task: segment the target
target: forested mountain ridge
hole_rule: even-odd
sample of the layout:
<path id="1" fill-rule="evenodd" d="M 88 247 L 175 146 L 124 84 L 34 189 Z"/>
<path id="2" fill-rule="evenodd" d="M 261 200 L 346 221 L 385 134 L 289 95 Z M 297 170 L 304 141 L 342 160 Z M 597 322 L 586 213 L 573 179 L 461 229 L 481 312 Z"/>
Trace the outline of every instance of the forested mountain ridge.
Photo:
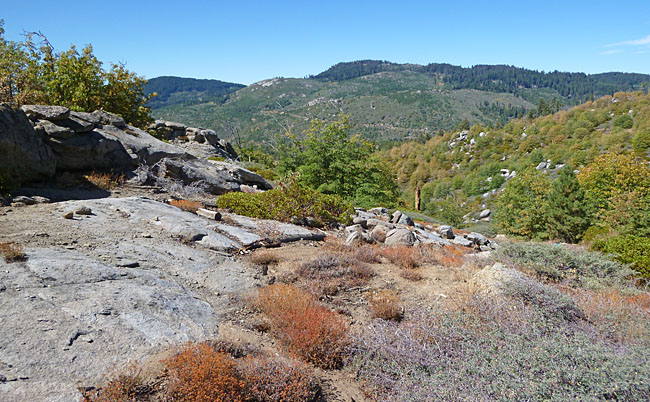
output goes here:
<path id="1" fill-rule="evenodd" d="M 618 91 L 641 90 L 650 80 L 650 75 L 622 73 L 608 73 L 589 75 L 583 73 L 541 72 L 514 67 L 481 65 L 468 68 L 446 64 L 399 64 L 382 61 L 365 60 L 338 64 L 319 74 L 306 78 L 277 78 L 261 81 L 239 90 L 233 84 L 212 97 L 201 92 L 200 81 L 192 82 L 190 89 L 179 86 L 178 91 L 158 86 L 159 100 L 154 99 L 151 104 L 155 117 L 213 129 L 221 136 L 231 139 L 267 141 L 277 134 L 288 130 L 299 132 L 307 128 L 313 118 L 332 122 L 341 114 L 349 115 L 352 123 L 365 138 L 380 142 L 388 142 L 431 138 L 440 130 L 449 130 L 465 120 L 471 123 L 489 124 L 497 122 L 504 124 L 513 117 L 520 117 L 532 110 L 538 111 L 541 99 L 545 104 L 554 104 L 545 114 L 604 95 L 611 95 Z M 151 79 L 156 84 L 164 84 L 168 80 Z"/>
<path id="2" fill-rule="evenodd" d="M 244 87 L 245 85 L 209 79 L 202 79 L 186 78 L 171 76 L 163 76 L 150 79 L 144 87 L 144 93 L 149 94 L 156 93 L 156 96 L 150 100 L 149 105 L 152 109 L 156 109 L 173 104 L 190 104 L 206 102 L 222 102 L 226 100 L 226 95 Z"/>
<path id="3" fill-rule="evenodd" d="M 559 95 L 568 99 L 570 104 L 577 104 L 588 100 L 591 96 L 598 97 L 620 91 L 629 91 L 642 89 L 644 83 L 650 82 L 650 75 L 631 73 L 610 72 L 590 75 L 583 73 L 559 72 L 543 72 L 505 65 L 477 65 L 467 68 L 444 63 L 432 63 L 427 65 L 407 64 L 398 64 L 385 61 L 367 60 L 339 63 L 321 73 L 310 78 L 326 81 L 338 81 L 350 79 L 386 71 L 402 71 L 406 70 L 439 76 L 444 84 L 452 89 L 475 89 L 496 92 L 520 93 L 523 88 L 549 88 L 557 91 Z"/>

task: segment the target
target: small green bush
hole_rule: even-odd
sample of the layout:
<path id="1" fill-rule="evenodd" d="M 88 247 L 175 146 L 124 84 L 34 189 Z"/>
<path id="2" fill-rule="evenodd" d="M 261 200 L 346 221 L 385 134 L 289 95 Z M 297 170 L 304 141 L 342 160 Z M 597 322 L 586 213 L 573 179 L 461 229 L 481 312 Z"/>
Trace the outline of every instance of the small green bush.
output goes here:
<path id="1" fill-rule="evenodd" d="M 221 196 L 217 201 L 217 207 L 231 210 L 235 213 L 255 218 L 279 220 L 283 222 L 300 223 L 316 227 L 337 223 L 348 224 L 351 220 L 350 215 L 354 213 L 354 208 L 340 197 L 335 195 L 327 195 L 311 189 L 299 183 L 296 179 L 292 177 L 287 184 L 280 184 L 278 188 L 261 193 L 252 194 L 248 193 L 232 192 Z"/>
<path id="2" fill-rule="evenodd" d="M 646 279 L 650 279 L 650 239 L 646 237 L 641 237 L 633 235 L 624 235 L 611 237 L 607 239 L 595 241 L 592 247 L 597 250 L 610 254 L 614 254 L 616 260 L 625 264 L 629 264 L 631 268 L 638 272 Z"/>
<path id="3" fill-rule="evenodd" d="M 633 120 L 632 117 L 627 114 L 624 114 L 613 119 L 613 126 L 618 127 L 620 127 L 624 129 L 628 129 L 632 128 L 633 124 Z"/>

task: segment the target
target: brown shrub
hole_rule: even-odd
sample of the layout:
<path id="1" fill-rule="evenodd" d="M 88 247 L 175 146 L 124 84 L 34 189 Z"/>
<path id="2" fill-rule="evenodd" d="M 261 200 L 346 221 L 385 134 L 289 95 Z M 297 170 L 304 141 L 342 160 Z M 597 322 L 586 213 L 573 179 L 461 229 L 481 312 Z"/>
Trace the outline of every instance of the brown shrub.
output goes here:
<path id="1" fill-rule="evenodd" d="M 255 301 L 256 306 L 271 320 L 271 329 L 290 352 L 303 359 L 323 368 L 333 368 L 340 367 L 348 345 L 348 327 L 339 315 L 325 307 L 317 304 L 312 296 L 292 285 L 280 284 L 274 284 L 259 290 Z"/>
<path id="2" fill-rule="evenodd" d="M 167 391 L 170 398 L 175 401 L 212 402 L 235 402 L 244 401 L 244 382 L 240 378 L 236 369 L 234 361 L 230 356 L 205 343 L 199 344 L 188 344 L 178 353 L 164 361 L 168 375 L 169 381 Z"/>
<path id="3" fill-rule="evenodd" d="M 403 314 L 403 309 L 400 300 L 395 290 L 383 289 L 370 296 L 370 307 L 373 317 L 385 320 L 400 320 Z"/>
<path id="4" fill-rule="evenodd" d="M 203 207 L 202 203 L 197 201 L 183 200 L 178 200 L 174 199 L 170 201 L 170 205 L 174 206 L 188 212 L 196 213 L 198 209 Z"/>
<path id="5" fill-rule="evenodd" d="M 601 331 L 605 331 L 605 336 L 618 342 L 650 344 L 650 296 L 647 292 L 634 295 L 626 295 L 615 289 L 592 291 L 564 288 L 563 290 L 573 295 L 579 307 L 586 315 L 590 322 L 595 323 Z"/>
<path id="6" fill-rule="evenodd" d="M 407 280 L 415 282 L 419 281 L 423 279 L 423 277 L 419 271 L 415 269 L 405 269 L 400 271 L 400 277 L 401 277 Z"/>
<path id="7" fill-rule="evenodd" d="M 119 402 L 146 401 L 156 390 L 144 381 L 136 364 L 128 366 L 124 371 L 114 371 L 106 376 L 110 378 L 107 382 L 105 386 L 95 390 L 82 392 L 82 402 Z"/>
<path id="8" fill-rule="evenodd" d="M 280 258 L 277 253 L 271 250 L 266 249 L 264 250 L 260 250 L 253 253 L 250 257 L 250 261 L 255 264 L 265 266 L 274 265 L 280 263 Z"/>
<path id="9" fill-rule="evenodd" d="M 464 263 L 464 255 L 472 250 L 465 250 L 465 248 L 454 245 L 441 247 L 433 246 L 426 247 L 422 249 L 423 258 L 433 263 L 448 267 L 461 267 Z"/>
<path id="10" fill-rule="evenodd" d="M 320 400 L 321 388 L 312 370 L 304 364 L 297 361 L 280 358 L 257 357 L 243 359 L 238 365 L 246 384 L 248 400 L 264 402 L 269 401 L 301 401 L 310 402 Z"/>
<path id="11" fill-rule="evenodd" d="M 6 263 L 10 263 L 23 261 L 27 260 L 26 253 L 25 255 L 23 246 L 17 243 L 9 241 L 0 243 L 0 253 L 4 259 Z"/>
<path id="12" fill-rule="evenodd" d="M 321 254 L 312 259 L 302 263 L 296 268 L 296 272 L 300 277 L 308 279 L 307 287 L 311 293 L 317 296 L 330 295 L 336 294 L 340 290 L 347 287 L 365 285 L 371 277 L 375 274 L 373 269 L 368 264 L 358 261 L 352 256 L 348 254 L 340 254 L 328 252 L 328 253 Z"/>
<path id="13" fill-rule="evenodd" d="M 419 248 L 406 246 L 396 246 L 394 247 L 387 247 L 382 250 L 381 254 L 392 263 L 402 268 L 410 269 L 417 268 L 421 257 Z"/>
<path id="14" fill-rule="evenodd" d="M 381 263 L 381 254 L 377 247 L 368 245 L 364 245 L 360 246 L 354 250 L 353 255 L 356 260 L 367 263 Z"/>
<path id="15" fill-rule="evenodd" d="M 84 176 L 85 179 L 96 187 L 100 189 L 108 191 L 115 187 L 123 184 L 125 179 L 124 174 L 117 175 L 110 173 L 105 173 L 93 172 L 89 174 Z"/>

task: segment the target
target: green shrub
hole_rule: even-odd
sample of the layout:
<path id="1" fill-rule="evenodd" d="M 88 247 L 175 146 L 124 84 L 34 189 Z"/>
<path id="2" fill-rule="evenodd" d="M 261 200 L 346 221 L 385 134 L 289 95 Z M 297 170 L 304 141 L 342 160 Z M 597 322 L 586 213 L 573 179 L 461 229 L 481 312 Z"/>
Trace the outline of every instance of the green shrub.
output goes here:
<path id="1" fill-rule="evenodd" d="M 514 242 L 502 243 L 500 248 L 494 253 L 494 257 L 499 261 L 509 264 L 515 264 L 534 271 L 541 278 L 554 282 L 558 282 L 575 287 L 600 288 L 610 286 L 622 288 L 628 286 L 628 278 L 636 273 L 619 262 L 611 260 L 601 253 L 571 248 L 557 244 Z"/>
<path id="2" fill-rule="evenodd" d="M 624 235 L 622 236 L 616 236 L 594 242 L 593 248 L 602 252 L 615 255 L 615 259 L 625 264 L 629 264 L 631 268 L 637 271 L 646 279 L 650 279 L 650 239 L 646 237 L 641 237 L 633 235 Z"/>
<path id="3" fill-rule="evenodd" d="M 620 127 L 624 129 L 628 129 L 632 128 L 633 125 L 633 121 L 632 117 L 627 114 L 624 114 L 613 119 L 613 126 L 616 127 Z"/>
<path id="4" fill-rule="evenodd" d="M 238 214 L 256 218 L 278 220 L 284 222 L 300 223 L 316 227 L 321 227 L 325 225 L 336 223 L 348 224 L 351 220 L 350 215 L 354 213 L 353 207 L 338 196 L 320 193 L 300 184 L 294 176 L 287 184 L 280 184 L 278 188 L 261 193 L 252 194 L 248 193 L 232 192 L 221 196 L 217 201 L 217 207 L 229 209 Z"/>

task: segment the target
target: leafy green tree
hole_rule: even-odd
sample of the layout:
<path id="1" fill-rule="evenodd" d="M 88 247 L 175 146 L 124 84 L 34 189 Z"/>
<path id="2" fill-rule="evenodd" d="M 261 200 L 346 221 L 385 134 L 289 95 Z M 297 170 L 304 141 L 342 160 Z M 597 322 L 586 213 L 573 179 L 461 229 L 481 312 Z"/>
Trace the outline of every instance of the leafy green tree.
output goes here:
<path id="1" fill-rule="evenodd" d="M 650 151 L 650 127 L 644 128 L 638 130 L 633 138 L 631 142 L 633 149 L 637 152 L 642 155 Z"/>
<path id="2" fill-rule="evenodd" d="M 615 118 L 612 123 L 614 127 L 620 127 L 624 129 L 629 129 L 633 127 L 633 122 L 634 124 L 632 117 L 627 114 L 625 114 Z"/>
<path id="3" fill-rule="evenodd" d="M 15 105 L 38 103 L 64 106 L 77 111 L 91 111 L 102 109 L 119 115 L 134 125 L 144 126 L 151 121 L 149 108 L 145 106 L 151 96 L 144 96 L 144 87 L 146 80 L 129 71 L 122 64 L 112 64 L 111 69 L 107 71 L 102 67 L 103 63 L 95 57 L 91 44 L 79 51 L 73 44 L 67 51 L 57 53 L 44 35 L 39 32 L 27 33 L 24 41 L 20 43 L 4 40 L 3 20 L 0 20 L 0 101 L 8 102 Z"/>
<path id="4" fill-rule="evenodd" d="M 547 230 L 548 224 L 546 213 L 546 197 L 551 187 L 550 179 L 541 172 L 534 169 L 528 169 L 510 180 L 496 202 L 495 215 L 495 220 L 498 225 L 505 233 L 530 238 L 548 238 Z"/>
<path id="5" fill-rule="evenodd" d="M 393 205 L 397 201 L 398 189 L 387 165 L 375 156 L 373 144 L 349 133 L 351 128 L 349 118 L 345 116 L 330 124 L 317 120 L 312 121 L 310 129 L 300 138 L 290 134 L 285 137 L 285 142 L 278 147 L 281 151 L 279 169 L 282 173 L 299 172 L 302 183 L 325 194 L 336 194 L 361 206 Z"/>
<path id="6" fill-rule="evenodd" d="M 550 191 L 547 196 L 546 209 L 548 232 L 552 238 L 559 238 L 568 243 L 577 243 L 590 225 L 591 217 L 591 209 L 586 202 L 584 190 L 580 186 L 571 166 L 566 165 L 562 170 L 559 176 L 553 183 Z"/>

